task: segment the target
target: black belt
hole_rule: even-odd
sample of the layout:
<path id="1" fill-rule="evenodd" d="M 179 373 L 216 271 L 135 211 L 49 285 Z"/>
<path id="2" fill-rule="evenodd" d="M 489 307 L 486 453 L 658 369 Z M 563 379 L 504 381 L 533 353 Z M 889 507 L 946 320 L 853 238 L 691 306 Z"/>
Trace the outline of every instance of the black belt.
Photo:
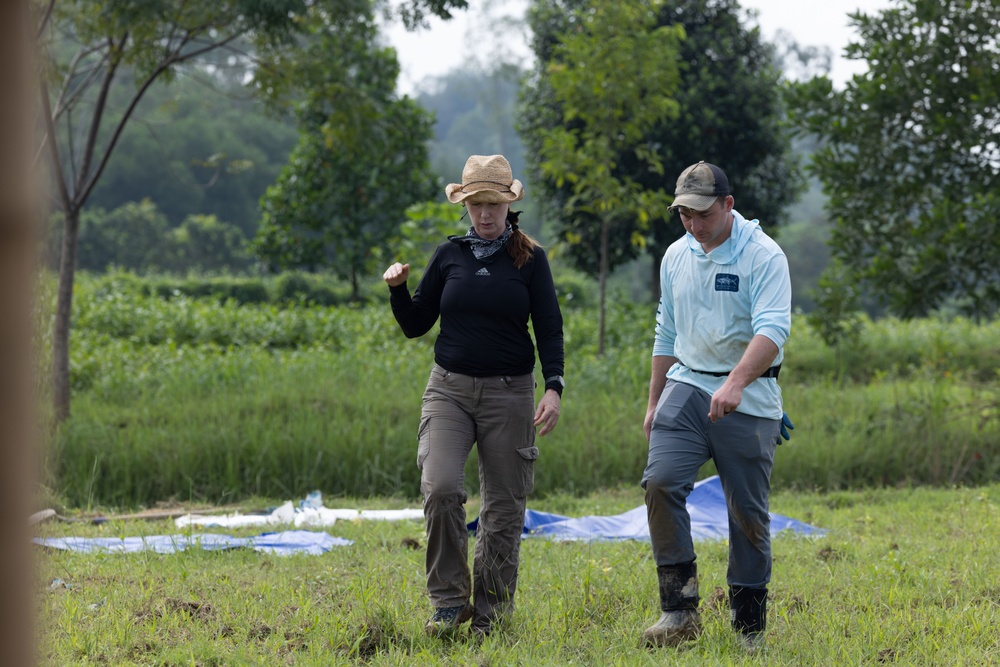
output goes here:
<path id="1" fill-rule="evenodd" d="M 762 378 L 772 378 L 777 379 L 781 368 L 781 364 L 769 368 L 758 377 Z M 729 375 L 732 371 L 722 372 L 714 372 L 697 370 L 689 367 L 689 369 L 696 373 L 703 374 L 715 377 L 724 377 Z"/>

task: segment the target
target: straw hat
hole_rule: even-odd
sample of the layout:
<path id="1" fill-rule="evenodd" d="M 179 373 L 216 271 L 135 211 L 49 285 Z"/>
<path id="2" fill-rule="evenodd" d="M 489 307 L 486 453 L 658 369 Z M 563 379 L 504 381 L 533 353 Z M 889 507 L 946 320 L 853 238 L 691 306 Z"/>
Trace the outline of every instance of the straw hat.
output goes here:
<path id="1" fill-rule="evenodd" d="M 523 186 L 519 180 L 513 178 L 510 164 L 503 155 L 473 155 L 468 158 L 462 173 L 462 183 L 453 183 L 446 186 L 446 196 L 451 203 L 461 203 L 474 195 L 476 200 L 491 203 L 508 203 L 522 199 L 524 195 Z"/>

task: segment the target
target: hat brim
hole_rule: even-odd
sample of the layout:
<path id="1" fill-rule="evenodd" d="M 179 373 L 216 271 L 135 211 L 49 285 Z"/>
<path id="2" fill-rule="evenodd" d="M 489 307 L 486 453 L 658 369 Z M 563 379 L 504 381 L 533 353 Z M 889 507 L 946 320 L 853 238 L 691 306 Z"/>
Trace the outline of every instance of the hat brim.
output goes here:
<path id="1" fill-rule="evenodd" d="M 492 188 L 485 184 L 481 185 L 472 185 L 463 189 L 463 185 L 459 183 L 453 183 L 446 186 L 446 197 L 450 203 L 462 203 L 472 198 L 488 203 L 509 203 L 521 200 L 524 195 L 523 186 L 519 180 L 514 178 L 509 191 L 500 191 Z"/>
<path id="2" fill-rule="evenodd" d="M 720 196 L 711 195 L 681 194 L 675 197 L 673 202 L 669 208 L 672 210 L 683 207 L 698 211 L 703 211 L 712 207 Z"/>

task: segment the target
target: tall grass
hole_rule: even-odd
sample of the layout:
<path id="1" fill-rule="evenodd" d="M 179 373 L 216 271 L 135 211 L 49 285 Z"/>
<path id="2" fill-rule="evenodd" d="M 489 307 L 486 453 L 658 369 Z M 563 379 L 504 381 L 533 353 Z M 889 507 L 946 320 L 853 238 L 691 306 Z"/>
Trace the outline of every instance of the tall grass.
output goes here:
<path id="1" fill-rule="evenodd" d="M 419 495 L 414 451 L 420 398 L 433 359 L 433 335 L 407 341 L 398 330 L 386 302 L 363 307 L 265 303 L 251 304 L 175 295 L 166 300 L 132 281 L 83 278 L 78 286 L 72 343 L 73 412 L 46 452 L 47 483 L 70 505 L 140 505 L 170 498 L 223 502 L 255 495 L 286 498 L 318 489 L 331 496 Z M 1000 480 L 1000 445 L 996 364 L 1000 323 L 974 324 L 967 321 L 867 322 L 861 345 L 840 356 L 849 362 L 838 368 L 835 356 L 797 317 L 781 377 L 787 411 L 796 424 L 792 441 L 779 447 L 773 482 L 777 488 L 835 489 L 885 485 L 976 484 Z M 564 309 L 568 385 L 558 429 L 538 443 L 542 453 L 536 472 L 536 494 L 575 493 L 639 481 L 647 447 L 641 429 L 648 392 L 653 305 L 618 302 L 609 304 L 607 353 L 595 354 L 596 313 L 589 309 Z"/>

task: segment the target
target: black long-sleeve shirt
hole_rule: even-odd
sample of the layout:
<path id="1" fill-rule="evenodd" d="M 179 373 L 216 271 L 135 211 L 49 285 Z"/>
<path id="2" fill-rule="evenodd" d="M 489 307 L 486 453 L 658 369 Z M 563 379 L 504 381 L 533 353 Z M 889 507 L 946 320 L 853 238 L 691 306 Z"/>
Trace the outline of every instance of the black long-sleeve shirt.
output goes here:
<path id="1" fill-rule="evenodd" d="M 393 313 L 403 332 L 410 339 L 428 333 L 440 315 L 441 321 L 440 332 L 435 343 L 435 362 L 449 371 L 477 377 L 527 374 L 534 371 L 535 349 L 528 331 L 528 321 L 530 316 L 544 379 L 564 375 L 564 356 L 562 318 L 549 265 L 544 250 L 536 246 L 533 258 L 518 270 L 506 248 L 501 250 L 494 261 L 488 264 L 476 259 L 469 245 L 448 241 L 437 248 L 412 298 L 406 284 L 390 288 L 390 302 Z"/>

